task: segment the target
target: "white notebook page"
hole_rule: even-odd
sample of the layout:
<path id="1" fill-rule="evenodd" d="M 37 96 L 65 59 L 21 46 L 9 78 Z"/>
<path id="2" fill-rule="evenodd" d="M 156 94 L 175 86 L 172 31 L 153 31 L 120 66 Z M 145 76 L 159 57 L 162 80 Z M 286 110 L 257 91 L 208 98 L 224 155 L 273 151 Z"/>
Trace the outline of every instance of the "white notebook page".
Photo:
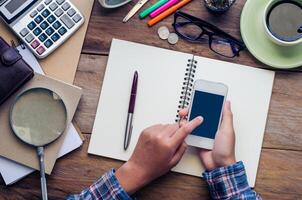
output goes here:
<path id="1" fill-rule="evenodd" d="M 127 160 L 130 156 L 135 146 L 141 131 L 148 126 L 160 123 L 173 123 L 176 118 L 177 108 L 185 71 L 185 67 L 188 59 L 192 58 L 191 54 L 180 53 L 167 50 L 144 46 L 142 45 L 119 40 L 112 40 L 110 53 L 103 84 L 92 135 L 88 151 L 89 153 L 122 160 Z M 136 102 L 134 114 L 133 129 L 131 140 L 128 150 L 124 151 L 123 146 L 125 129 L 130 95 L 134 71 L 137 70 L 139 75 L 138 80 L 138 86 Z"/>
<path id="2" fill-rule="evenodd" d="M 193 55 L 187 54 L 119 40 L 113 40 L 96 117 L 92 135 L 88 151 L 89 153 L 122 160 L 128 160 L 135 146 L 139 135 L 144 128 L 157 123 L 172 123 L 174 122 L 182 85 L 188 61 L 188 59 L 192 59 Z M 274 77 L 274 72 L 267 71 L 245 66 L 214 60 L 198 57 L 194 57 L 198 62 L 198 69 L 195 75 L 195 79 L 203 79 L 222 82 L 229 86 L 230 91 L 228 97 L 232 102 L 235 119 L 235 125 L 237 141 L 236 152 L 239 160 L 243 160 L 247 169 L 249 183 L 253 187 L 255 183 L 256 175 L 268 110 Z M 123 144 L 129 98 L 131 87 L 133 74 L 136 69 L 139 73 L 138 93 L 135 111 L 135 117 L 133 125 L 133 134 L 128 151 L 123 151 Z M 173 170 L 174 171 L 196 176 L 200 176 L 204 170 L 197 155 L 198 149 L 190 147 L 180 162 Z"/>

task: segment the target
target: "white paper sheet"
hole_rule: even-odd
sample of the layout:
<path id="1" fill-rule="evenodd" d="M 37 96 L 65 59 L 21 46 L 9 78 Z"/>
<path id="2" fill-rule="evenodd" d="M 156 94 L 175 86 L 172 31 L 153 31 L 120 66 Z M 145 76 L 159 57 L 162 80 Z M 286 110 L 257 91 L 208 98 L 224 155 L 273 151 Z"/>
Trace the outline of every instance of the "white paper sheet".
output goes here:
<path id="1" fill-rule="evenodd" d="M 184 81 L 188 60 L 193 58 L 193 54 L 187 54 L 115 39 L 112 42 L 95 121 L 89 146 L 88 153 L 126 161 L 132 153 L 141 132 L 145 128 L 156 123 L 173 123 L 176 117 L 178 103 L 181 95 L 182 85 Z M 203 79 L 226 83 L 229 87 L 228 99 L 233 102 L 232 107 L 234 115 L 234 123 L 236 135 L 236 155 L 238 160 L 243 160 L 245 165 L 249 184 L 253 187 L 255 182 L 267 116 L 274 78 L 274 72 L 226 62 L 195 56 L 196 68 L 195 79 Z M 128 150 L 124 151 L 123 144 L 128 105 L 131 88 L 133 74 L 136 69 L 139 74 L 137 96 L 131 141 Z M 204 169 L 197 154 L 197 148 L 190 147 L 176 167 L 171 170 L 174 171 L 195 176 L 200 176 Z"/>
<path id="2" fill-rule="evenodd" d="M 35 171 L 34 169 L 28 167 L 15 162 L 10 160 L 3 157 L 0 157 L 0 172 L 6 184 L 9 185 L 14 183 Z M 58 158 L 61 157 L 74 150 L 81 146 L 83 142 L 76 130 L 74 126 L 71 124 L 69 128 L 61 148 L 58 154 Z M 17 48 L 25 61 L 33 68 L 35 72 L 42 74 L 44 74 L 44 73 L 36 58 L 33 55 L 27 48 L 23 49 L 19 46 Z"/>

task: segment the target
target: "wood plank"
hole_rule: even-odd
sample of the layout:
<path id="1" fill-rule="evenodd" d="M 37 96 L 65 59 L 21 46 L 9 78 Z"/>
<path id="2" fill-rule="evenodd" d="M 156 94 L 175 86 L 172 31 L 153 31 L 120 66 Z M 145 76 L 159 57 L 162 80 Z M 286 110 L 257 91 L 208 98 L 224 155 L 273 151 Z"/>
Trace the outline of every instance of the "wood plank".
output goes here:
<path id="1" fill-rule="evenodd" d="M 112 38 L 122 39 L 141 43 L 163 48 L 190 53 L 201 56 L 243 64 L 258 67 L 262 67 L 266 68 L 269 67 L 256 60 L 247 50 L 243 51 L 238 58 L 232 59 L 227 59 L 212 52 L 208 47 L 208 43 L 200 44 L 191 43 L 181 40 L 175 45 L 170 45 L 166 40 L 162 40 L 158 37 L 157 32 L 158 28 L 163 25 L 167 26 L 171 32 L 175 32 L 172 26 L 174 19 L 173 15 L 151 28 L 146 25 L 148 19 L 141 20 L 136 16 L 130 19 L 130 21 L 126 23 L 121 23 L 124 17 L 137 1 L 134 1 L 119 9 L 110 10 L 102 8 L 96 1 L 92 14 L 86 38 L 83 49 L 83 53 L 100 54 L 106 55 L 108 54 Z M 245 0 L 237 1 L 229 11 L 222 15 L 216 15 L 208 12 L 203 3 L 204 2 L 195 0 L 186 6 L 181 10 L 210 22 L 236 37 L 241 39 L 240 30 L 240 17 L 241 11 L 246 1 Z M 151 0 L 145 7 L 149 6 L 153 3 L 157 0 Z M 302 67 L 301 69 L 297 69 L 297 71 L 302 71 Z"/>
<path id="2" fill-rule="evenodd" d="M 302 73 L 290 73 L 280 72 L 277 73 L 274 85 L 268 120 L 266 129 L 264 142 L 263 146 L 269 148 L 285 149 L 302 150 L 302 109 L 301 105 L 302 93 Z M 78 85 L 84 89 L 84 94 L 77 112 L 75 118 L 76 123 L 80 126 L 82 132 L 87 133 L 91 133 L 96 111 L 97 105 L 107 61 L 107 56 L 101 56 L 87 55 L 83 54 L 81 57 L 75 81 L 75 85 Z"/>
<path id="3" fill-rule="evenodd" d="M 107 61 L 107 56 L 97 56 L 81 54 L 80 60 L 75 79 L 74 84 L 83 88 L 83 95 L 81 99 L 76 114 L 75 112 L 74 120 L 80 128 L 81 132 L 86 133 L 91 133 L 95 117 L 97 107 L 100 93 L 104 75 Z"/>
<path id="4" fill-rule="evenodd" d="M 47 177 L 49 195 L 49 199 L 64 199 L 68 194 L 77 193 L 92 183 L 105 172 L 111 168 L 117 168 L 123 163 L 115 160 L 89 155 L 88 156 L 87 151 L 90 135 L 86 134 L 86 141 L 83 146 L 79 149 L 61 159 L 59 159 L 55 167 L 52 175 Z M 297 161 L 302 160 L 302 152 L 265 149 L 262 152 L 260 165 L 256 185 L 256 190 L 266 199 L 276 199 L 280 200 L 291 199 L 299 199 L 302 194 L 302 174 L 300 171 L 302 167 L 302 163 Z M 136 194 L 139 199 L 153 200 L 154 199 L 209 199 L 206 183 L 200 178 L 188 176 L 171 172 L 163 177 L 155 181 Z M 7 187 L 3 186 L 3 183 L 0 184 L 0 199 L 32 199 L 30 200 L 40 199 L 40 195 L 39 174 L 36 172 L 13 186 Z"/>
<path id="5" fill-rule="evenodd" d="M 302 164 L 301 160 L 302 152 L 294 151 L 275 150 L 267 149 L 263 149 L 262 151 L 258 174 L 256 184 L 256 190 L 262 195 L 263 199 L 287 199 L 296 200 L 301 199 L 302 195 L 302 175 L 301 170 Z"/>
<path id="6" fill-rule="evenodd" d="M 75 84 L 84 89 L 84 95 L 74 119 L 79 126 L 82 132 L 91 133 L 107 60 L 107 56 L 87 55 L 88 54 L 99 54 L 108 55 L 111 40 L 113 37 L 152 45 L 169 49 L 181 51 L 212 58 L 258 67 L 267 67 L 255 59 L 248 51 L 243 52 L 239 58 L 233 59 L 224 59 L 211 52 L 206 45 L 195 45 L 182 41 L 174 46 L 159 39 L 156 32 L 159 26 L 166 25 L 172 31 L 173 16 L 149 29 L 145 24 L 147 20 L 140 20 L 136 17 L 126 24 L 120 22 L 137 1 L 133 2 L 119 9 L 105 10 L 95 1 L 94 8 L 84 46 L 77 74 Z M 264 199 L 279 199 L 283 200 L 301 199 L 302 193 L 302 175 L 300 171 L 302 167 L 302 119 L 302 109 L 301 105 L 302 89 L 302 74 L 286 73 L 277 73 L 273 91 L 272 98 L 259 169 L 256 185 L 256 189 Z M 67 194 L 79 192 L 89 185 L 110 168 L 118 168 L 122 162 L 95 156 L 87 155 L 90 134 L 85 134 L 86 140 L 83 146 L 79 149 L 59 160 L 56 165 L 53 174 L 47 177 L 48 181 L 49 199 L 65 199 Z M 199 178 L 174 173 L 170 173 L 154 182 L 136 194 L 139 199 L 209 199 L 206 183 Z M 229 12 L 220 16 L 209 14 L 199 0 L 195 1 L 186 6 L 183 10 L 217 25 L 236 37 L 240 38 L 239 26 L 240 12 L 246 0 L 236 2 Z M 39 174 L 36 172 L 13 186 L 5 187 L 3 181 L 0 179 L 0 199 L 40 199 L 40 191 Z M 152 4 L 157 0 L 151 0 Z"/>

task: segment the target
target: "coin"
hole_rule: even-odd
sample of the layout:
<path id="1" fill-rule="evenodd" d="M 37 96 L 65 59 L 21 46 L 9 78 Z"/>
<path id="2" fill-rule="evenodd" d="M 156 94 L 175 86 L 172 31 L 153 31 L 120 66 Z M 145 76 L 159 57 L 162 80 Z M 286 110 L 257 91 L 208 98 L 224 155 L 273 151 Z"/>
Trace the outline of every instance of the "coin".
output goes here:
<path id="1" fill-rule="evenodd" d="M 161 26 L 158 30 L 158 34 L 160 38 L 164 40 L 168 39 L 170 33 L 168 28 L 165 26 Z"/>
<path id="2" fill-rule="evenodd" d="M 178 35 L 175 33 L 170 33 L 168 37 L 168 42 L 173 45 L 177 43 L 179 38 L 178 39 Z"/>

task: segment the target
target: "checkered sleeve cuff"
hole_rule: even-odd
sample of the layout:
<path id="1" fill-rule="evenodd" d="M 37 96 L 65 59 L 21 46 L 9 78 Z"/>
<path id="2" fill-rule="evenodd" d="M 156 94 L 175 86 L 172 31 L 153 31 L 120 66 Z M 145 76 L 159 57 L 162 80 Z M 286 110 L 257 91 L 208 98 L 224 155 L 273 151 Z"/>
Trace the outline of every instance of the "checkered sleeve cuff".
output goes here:
<path id="1" fill-rule="evenodd" d="M 245 169 L 243 164 L 241 161 L 226 167 L 222 167 L 215 169 L 211 171 L 207 171 L 202 174 L 204 178 L 208 184 L 210 192 L 212 199 L 228 199 L 235 196 L 240 196 L 245 193 L 251 191 L 251 189 L 248 184 Z"/>
<path id="2" fill-rule="evenodd" d="M 95 183 L 91 186 L 90 185 L 90 190 L 93 195 L 95 199 L 102 199 L 107 200 L 111 199 L 122 200 L 131 200 L 131 198 L 124 190 L 121 186 L 115 175 L 115 171 L 116 170 L 112 169 L 106 173 Z"/>
<path id="3" fill-rule="evenodd" d="M 94 199 L 103 200 L 132 200 L 132 199 L 124 190 L 121 186 L 117 179 L 115 175 L 115 171 L 116 170 L 112 169 L 106 173 L 97 181 L 88 188 L 81 192 L 80 194 L 70 196 L 66 199 L 71 200 L 90 200 Z"/>

